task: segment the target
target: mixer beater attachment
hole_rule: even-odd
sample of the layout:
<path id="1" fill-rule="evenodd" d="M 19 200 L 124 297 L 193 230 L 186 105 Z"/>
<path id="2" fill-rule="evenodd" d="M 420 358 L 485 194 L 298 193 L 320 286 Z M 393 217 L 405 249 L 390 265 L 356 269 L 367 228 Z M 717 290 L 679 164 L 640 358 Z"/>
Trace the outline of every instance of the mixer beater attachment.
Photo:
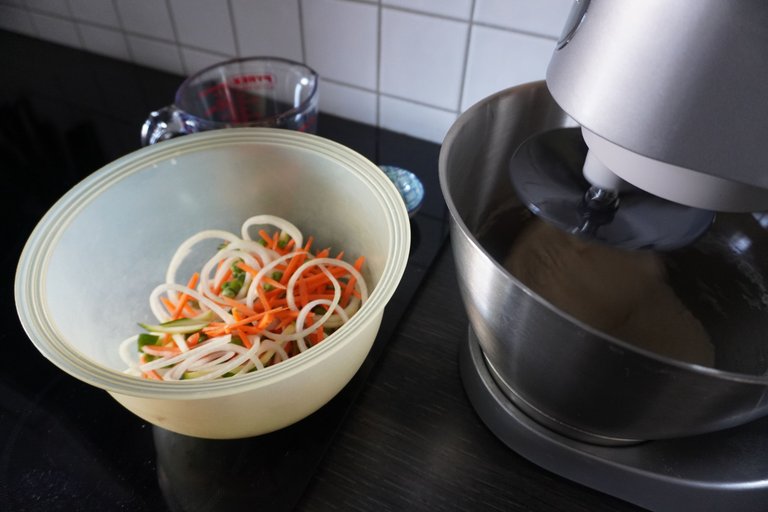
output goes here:
<path id="1" fill-rule="evenodd" d="M 715 212 L 686 206 L 663 199 L 632 186 L 616 177 L 613 181 L 595 170 L 600 164 L 591 160 L 579 128 L 559 128 L 533 135 L 521 144 L 511 160 L 510 176 L 517 195 L 534 214 L 567 232 L 618 248 L 631 249 L 671 250 L 688 245 L 700 237 L 713 224 Z"/>

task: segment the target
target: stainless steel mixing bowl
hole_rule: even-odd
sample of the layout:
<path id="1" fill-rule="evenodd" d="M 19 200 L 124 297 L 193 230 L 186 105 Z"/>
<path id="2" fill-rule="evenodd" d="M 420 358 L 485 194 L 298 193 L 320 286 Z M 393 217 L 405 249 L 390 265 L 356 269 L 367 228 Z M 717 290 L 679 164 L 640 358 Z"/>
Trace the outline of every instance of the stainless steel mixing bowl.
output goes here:
<path id="1" fill-rule="evenodd" d="M 502 263 L 519 233 L 533 216 L 516 197 L 509 180 L 509 162 L 515 150 L 526 138 L 541 131 L 576 125 L 552 100 L 543 81 L 506 89 L 478 103 L 459 117 L 443 143 L 439 165 L 442 190 L 452 216 L 451 237 L 461 294 L 471 323 L 496 383 L 515 404 L 546 426 L 577 439 L 603 444 L 622 444 L 644 440 L 680 437 L 719 430 L 745 423 L 768 413 L 768 352 L 765 332 L 768 322 L 768 236 L 761 224 L 765 218 L 756 214 L 719 214 L 712 228 L 692 246 L 661 255 L 673 291 L 705 328 L 715 348 L 715 368 L 688 363 L 639 347 L 598 330 L 557 308 L 510 273 Z"/>

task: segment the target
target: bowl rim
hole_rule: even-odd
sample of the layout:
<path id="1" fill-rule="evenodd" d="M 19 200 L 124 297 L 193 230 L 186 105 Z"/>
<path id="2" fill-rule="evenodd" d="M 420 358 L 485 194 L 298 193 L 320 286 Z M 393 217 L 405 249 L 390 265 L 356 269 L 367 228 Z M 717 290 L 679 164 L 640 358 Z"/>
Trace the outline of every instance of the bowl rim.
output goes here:
<path id="1" fill-rule="evenodd" d="M 313 362 L 327 358 L 351 342 L 353 332 L 378 318 L 398 285 L 406 267 L 410 246 L 410 222 L 405 206 L 395 186 L 375 164 L 351 148 L 317 135 L 283 129 L 246 127 L 211 131 L 188 135 L 139 149 L 105 165 L 72 187 L 46 212 L 30 234 L 17 264 L 14 287 L 17 314 L 28 337 L 42 355 L 63 371 L 80 380 L 109 392 L 144 398 L 186 400 L 212 398 L 244 392 L 289 378 Z M 232 379 L 201 381 L 162 382 L 136 378 L 96 362 L 68 344 L 48 314 L 45 287 L 49 260 L 64 229 L 99 194 L 123 179 L 147 169 L 157 162 L 212 149 L 257 144 L 316 152 L 342 165 L 368 186 L 381 202 L 387 218 L 388 235 L 391 240 L 381 277 L 366 302 L 347 324 L 348 328 L 337 331 L 322 344 L 271 367 Z"/>

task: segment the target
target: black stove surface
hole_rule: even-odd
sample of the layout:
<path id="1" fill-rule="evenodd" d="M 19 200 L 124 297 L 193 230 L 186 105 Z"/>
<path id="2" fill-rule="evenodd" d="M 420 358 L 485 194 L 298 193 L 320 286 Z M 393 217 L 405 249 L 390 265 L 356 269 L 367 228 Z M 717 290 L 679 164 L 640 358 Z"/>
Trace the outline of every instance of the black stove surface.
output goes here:
<path id="1" fill-rule="evenodd" d="M 411 170 L 425 182 L 426 202 L 412 221 L 412 250 L 404 278 L 387 309 L 375 345 L 359 373 L 339 395 L 312 416 L 279 432 L 249 439 L 221 441 L 195 439 L 155 428 L 131 414 L 104 392 L 69 377 L 43 358 L 29 341 L 17 318 L 13 294 L 14 270 L 26 239 L 46 210 L 74 184 L 108 162 L 139 148 L 139 129 L 148 112 L 169 103 L 182 78 L 0 31 L 0 65 L 6 74 L 0 82 L 0 166 L 3 178 L 2 212 L 10 242 L 0 256 L 5 269 L 0 282 L 3 327 L 0 331 L 0 343 L 6 348 L 0 360 L 0 510 L 18 511 L 57 510 L 206 511 L 235 509 L 290 510 L 296 505 L 370 372 L 392 336 L 419 285 L 447 238 L 447 214 L 437 179 L 438 145 L 327 115 L 320 115 L 318 134 L 344 144 L 377 163 L 397 165 Z"/>

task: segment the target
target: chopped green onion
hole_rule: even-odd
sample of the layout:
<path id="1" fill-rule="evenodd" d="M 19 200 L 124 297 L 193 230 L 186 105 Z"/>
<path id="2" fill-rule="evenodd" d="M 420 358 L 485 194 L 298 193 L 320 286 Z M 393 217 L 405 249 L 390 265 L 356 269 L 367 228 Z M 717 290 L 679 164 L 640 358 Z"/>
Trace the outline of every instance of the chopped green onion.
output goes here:
<path id="1" fill-rule="evenodd" d="M 138 351 L 141 352 L 143 351 L 143 347 L 149 345 L 158 345 L 160 337 L 159 336 L 146 333 L 140 333 L 137 340 Z"/>
<path id="2" fill-rule="evenodd" d="M 233 279 L 223 283 L 221 294 L 227 297 L 232 298 L 236 297 L 240 291 L 244 283 L 246 274 L 244 270 L 236 265 L 243 260 L 238 259 L 232 263 L 231 268 Z"/>

